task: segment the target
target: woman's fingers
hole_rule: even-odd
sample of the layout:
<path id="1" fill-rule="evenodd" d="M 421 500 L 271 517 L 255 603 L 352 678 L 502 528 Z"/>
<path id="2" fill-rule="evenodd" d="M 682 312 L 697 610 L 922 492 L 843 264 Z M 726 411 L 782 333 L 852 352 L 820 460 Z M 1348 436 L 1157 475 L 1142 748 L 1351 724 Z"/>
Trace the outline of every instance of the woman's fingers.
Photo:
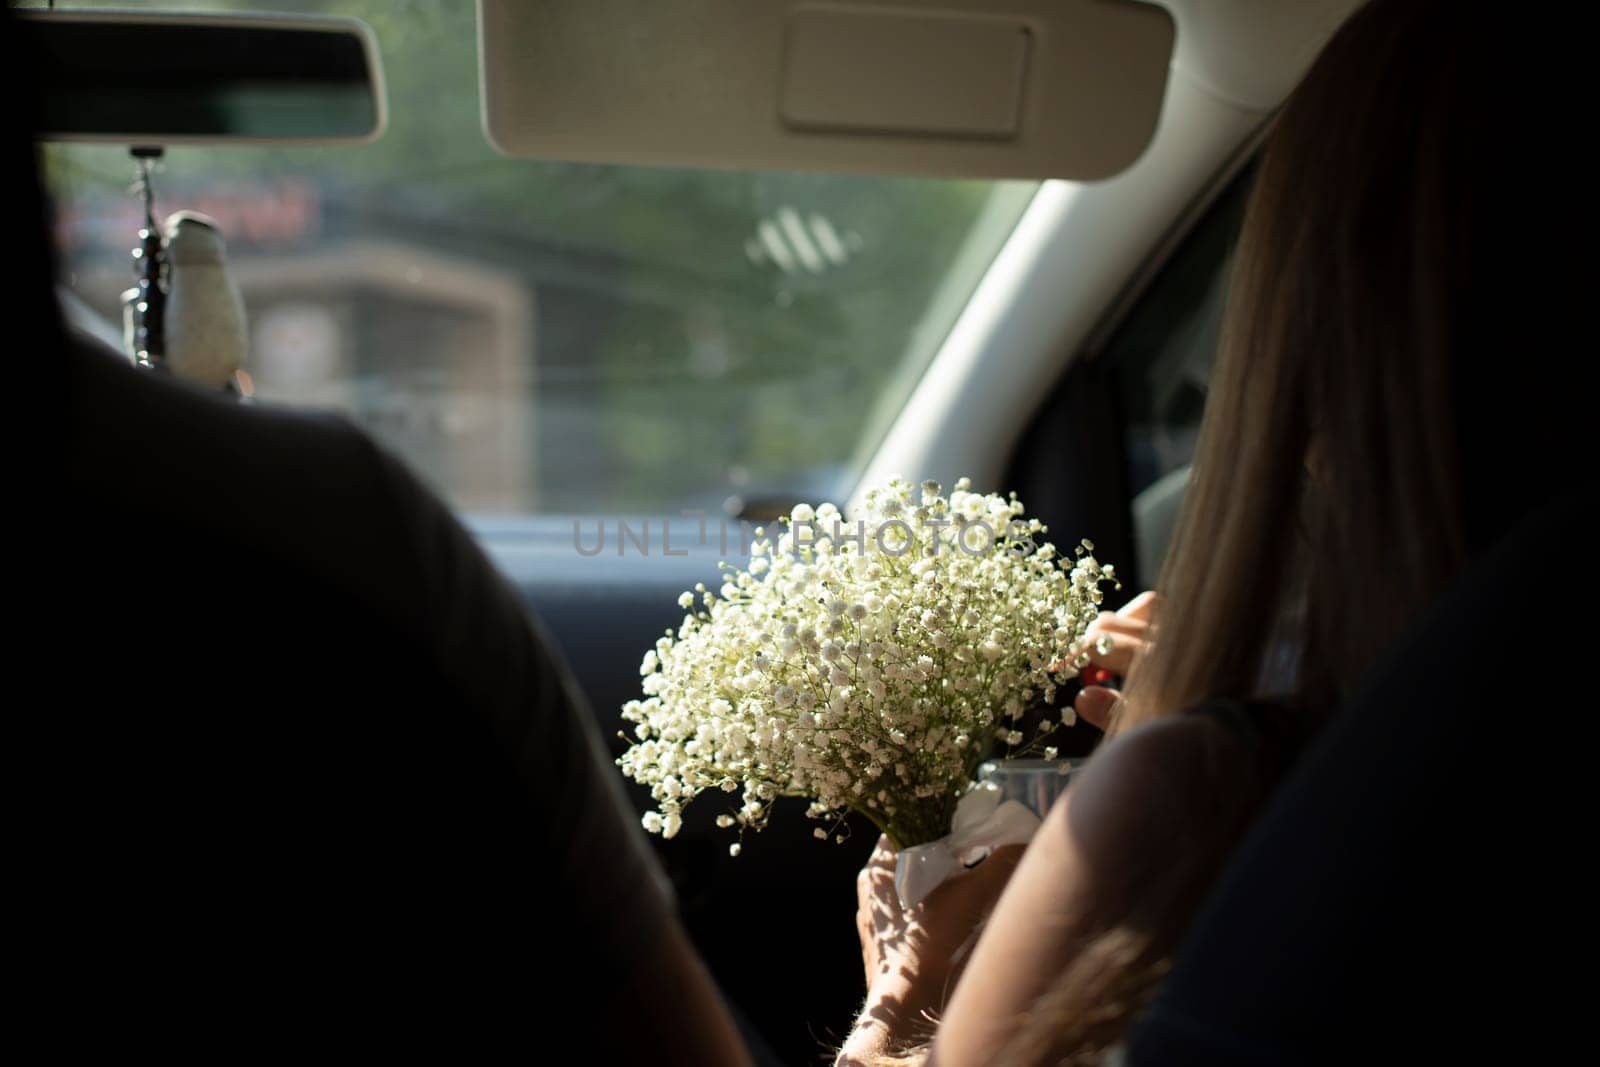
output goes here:
<path id="1" fill-rule="evenodd" d="M 1116 691 L 1100 686 L 1091 686 L 1080 690 L 1074 702 L 1074 709 L 1079 718 L 1102 730 L 1107 729 L 1120 696 Z"/>
<path id="2" fill-rule="evenodd" d="M 1144 620 L 1126 617 L 1117 613 L 1105 612 L 1098 615 L 1085 632 L 1090 634 L 1106 632 L 1140 636 L 1146 635 L 1150 629 L 1150 624 Z"/>
<path id="3" fill-rule="evenodd" d="M 868 861 L 868 867 L 887 867 L 892 870 L 896 862 L 896 853 L 889 839 L 886 834 L 880 834 Z"/>
<path id="4" fill-rule="evenodd" d="M 870 858 L 857 877 L 858 905 L 856 921 L 862 952 L 865 979 L 869 988 L 885 967 L 887 953 L 903 940 L 905 923 L 894 884 L 895 854 L 886 836 L 881 836 Z"/>
<path id="5" fill-rule="evenodd" d="M 933 889 L 914 913 L 924 927 L 938 927 L 931 933 L 949 935 L 936 940 L 954 944 L 965 938 L 993 906 L 1020 862 L 1026 846 L 1015 844 L 1002 846 L 971 868 L 959 872 Z"/>
<path id="6" fill-rule="evenodd" d="M 1137 596 L 1118 612 L 1101 612 L 1088 627 L 1081 645 L 1093 666 L 1124 676 L 1128 673 L 1135 658 L 1144 651 L 1150 640 L 1154 616 L 1159 604 L 1159 597 L 1150 590 Z"/>
<path id="7" fill-rule="evenodd" d="M 1154 616 L 1159 604 L 1160 596 L 1152 590 L 1147 590 L 1140 593 L 1131 600 L 1120 610 L 1116 614 L 1126 619 L 1132 619 L 1149 623 L 1154 621 Z"/>
<path id="8" fill-rule="evenodd" d="M 1098 633 L 1092 632 L 1086 637 L 1086 651 L 1091 665 L 1102 668 L 1116 675 L 1126 676 L 1136 655 L 1143 650 L 1145 642 L 1140 638 L 1121 633 L 1102 630 Z"/>
<path id="9" fill-rule="evenodd" d="M 1132 655 L 1140 646 L 1140 637 L 1123 629 L 1112 613 L 1104 613 L 1091 623 L 1075 647 L 1075 653 L 1080 652 L 1087 655 L 1090 665 L 1122 674 L 1131 663 Z M 1070 659 L 1058 665 L 1056 669 L 1067 670 Z"/>
<path id="10" fill-rule="evenodd" d="M 995 898 L 1009 879 L 1022 858 L 1026 848 L 1026 844 L 1009 844 L 998 847 L 977 865 L 967 870 L 965 877 L 972 880 L 968 882 L 970 896 Z"/>
<path id="11" fill-rule="evenodd" d="M 872 854 L 858 875 L 858 901 L 864 908 L 869 901 L 883 902 L 893 889 L 896 866 L 896 855 L 886 836 L 881 836 Z"/>

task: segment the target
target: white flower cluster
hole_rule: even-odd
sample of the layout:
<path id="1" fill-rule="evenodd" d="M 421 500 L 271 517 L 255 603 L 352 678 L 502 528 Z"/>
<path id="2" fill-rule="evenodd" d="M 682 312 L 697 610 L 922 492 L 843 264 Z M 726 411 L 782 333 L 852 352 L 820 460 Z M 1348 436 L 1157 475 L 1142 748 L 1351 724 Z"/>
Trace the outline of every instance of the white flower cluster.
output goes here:
<path id="1" fill-rule="evenodd" d="M 863 512 L 844 518 L 833 505 L 796 507 L 775 541 L 759 529 L 745 570 L 729 568 L 719 591 L 698 585 L 678 601 L 691 613 L 646 653 L 641 668 L 645 698 L 623 706 L 636 740 L 618 762 L 625 774 L 650 788 L 659 809 L 644 816 L 645 829 L 671 837 L 680 830 L 684 805 L 706 790 L 739 795 L 718 825 L 759 830 L 778 796 L 809 797 L 809 815 L 824 819 L 859 811 L 904 848 L 947 834 L 954 804 L 998 739 L 1012 751 L 1038 748 L 1057 724 L 1048 717 L 1029 739 L 1019 730 L 1024 711 L 1037 702 L 1053 703 L 1058 682 L 1084 665 L 1087 656 L 1069 657 L 1103 600 L 1100 584 L 1115 581 L 1112 567 L 1098 564 L 1087 541 L 1066 561 L 1051 544 L 1035 542 L 1046 529 L 1015 498 L 973 493 L 963 478 L 946 500 L 936 482 L 916 486 L 897 479 L 866 494 Z M 1059 723 L 1070 726 L 1073 711 L 1063 708 Z"/>

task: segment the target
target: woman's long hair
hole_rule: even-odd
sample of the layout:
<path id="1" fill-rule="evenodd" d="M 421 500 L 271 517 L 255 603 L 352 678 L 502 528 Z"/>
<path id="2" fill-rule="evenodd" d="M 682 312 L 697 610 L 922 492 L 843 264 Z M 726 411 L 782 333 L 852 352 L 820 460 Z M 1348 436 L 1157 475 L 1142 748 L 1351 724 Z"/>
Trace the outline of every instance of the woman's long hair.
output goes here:
<path id="1" fill-rule="evenodd" d="M 1486 284 L 1487 192 L 1501 167 L 1491 115 L 1488 12 L 1437 0 L 1377 0 L 1352 17 L 1326 48 L 1286 106 L 1264 151 L 1239 241 L 1218 359 L 1185 503 L 1158 585 L 1165 596 L 1157 641 L 1132 675 L 1114 727 L 1116 732 L 1216 696 L 1257 696 L 1275 658 L 1291 650 L 1296 664 L 1286 695 L 1310 713 L 1326 712 L 1367 664 L 1463 565 L 1476 538 L 1477 488 L 1490 450 L 1469 447 L 1494 435 L 1493 398 L 1473 376 L 1494 380 L 1474 356 L 1504 339 L 1505 293 Z"/>
<path id="2" fill-rule="evenodd" d="M 1113 729 L 1118 732 L 1214 698 L 1278 697 L 1313 717 L 1329 713 L 1367 665 L 1519 509 L 1502 498 L 1509 480 L 1539 498 L 1566 461 L 1539 466 L 1572 428 L 1524 425 L 1506 433 L 1501 366 L 1525 331 L 1507 279 L 1525 266 L 1487 252 L 1508 214 L 1528 205 L 1504 201 L 1506 135 L 1494 97 L 1525 90 L 1505 68 L 1504 26 L 1479 9 L 1438 0 L 1373 0 L 1336 34 L 1288 101 L 1265 147 L 1238 245 L 1219 356 L 1184 509 L 1158 585 L 1165 597 L 1153 648 L 1134 668 Z M 1095 932 L 1049 991 L 1026 1011 L 1000 1063 L 1094 1063 L 1117 1041 L 1156 988 L 1191 917 L 1271 784 L 1229 780 L 1235 772 L 1197 752 L 1197 783 L 1207 799 L 1182 850 L 1134 894 L 1093 918 Z M 1287 687 L 1266 684 L 1285 648 L 1297 663 Z"/>

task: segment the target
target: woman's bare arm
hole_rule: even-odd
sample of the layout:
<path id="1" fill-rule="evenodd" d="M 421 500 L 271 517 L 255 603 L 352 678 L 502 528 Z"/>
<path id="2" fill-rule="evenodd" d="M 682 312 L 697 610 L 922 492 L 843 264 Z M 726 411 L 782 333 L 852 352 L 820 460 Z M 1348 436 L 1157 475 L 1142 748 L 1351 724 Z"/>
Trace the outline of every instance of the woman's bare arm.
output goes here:
<path id="1" fill-rule="evenodd" d="M 1186 813 L 1211 775 L 1209 754 L 1237 746 L 1224 727 L 1207 717 L 1181 715 L 1136 729 L 1106 745 L 1047 817 L 1005 889 L 950 1000 L 936 1036 L 929 1062 L 945 1067 L 990 1063 L 1016 1031 L 1019 1016 L 1049 987 L 1082 948 L 1104 929 L 1107 914 L 1116 912 L 1119 896 L 1136 892 L 1139 878 L 1159 876 L 1160 857 L 1181 845 Z"/>

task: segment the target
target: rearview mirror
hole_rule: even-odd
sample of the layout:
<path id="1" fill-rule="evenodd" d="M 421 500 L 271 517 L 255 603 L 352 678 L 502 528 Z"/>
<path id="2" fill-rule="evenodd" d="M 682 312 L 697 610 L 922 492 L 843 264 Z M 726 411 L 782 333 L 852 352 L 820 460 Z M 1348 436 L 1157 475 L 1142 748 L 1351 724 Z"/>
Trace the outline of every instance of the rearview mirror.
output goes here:
<path id="1" fill-rule="evenodd" d="M 20 23 L 30 35 L 43 85 L 40 139 L 147 145 L 365 142 L 378 137 L 385 124 L 384 94 L 376 41 L 366 24 L 348 18 L 17 11 Z"/>

